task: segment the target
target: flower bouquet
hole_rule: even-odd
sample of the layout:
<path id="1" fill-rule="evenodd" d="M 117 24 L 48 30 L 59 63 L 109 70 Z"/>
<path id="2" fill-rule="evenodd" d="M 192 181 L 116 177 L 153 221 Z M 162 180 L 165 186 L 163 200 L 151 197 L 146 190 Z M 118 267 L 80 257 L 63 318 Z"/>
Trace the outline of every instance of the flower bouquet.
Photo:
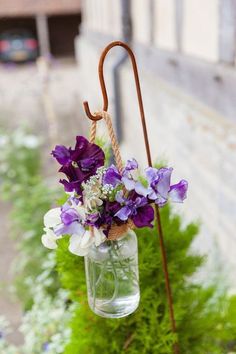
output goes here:
<path id="1" fill-rule="evenodd" d="M 53 249 L 57 248 L 57 240 L 65 235 L 69 235 L 69 252 L 79 256 L 85 256 L 85 263 L 89 305 L 95 313 L 105 317 L 123 317 L 133 312 L 139 304 L 138 266 L 137 249 L 137 240 L 133 228 L 153 227 L 154 213 L 153 204 L 155 203 L 162 208 L 170 199 L 175 202 L 181 202 L 185 199 L 188 185 L 186 181 L 182 179 L 179 183 L 171 185 L 171 176 L 173 169 L 165 167 L 158 169 L 150 167 L 145 170 L 145 179 L 139 175 L 137 160 L 129 159 L 123 168 L 119 169 L 113 164 L 107 166 L 105 162 L 105 154 L 101 147 L 81 136 L 77 136 L 75 147 L 56 146 L 52 152 L 53 156 L 61 166 L 59 171 L 65 174 L 67 178 L 60 180 L 68 196 L 67 201 L 60 207 L 52 209 L 45 214 L 44 221 L 44 234 L 41 239 L 44 246 Z"/>

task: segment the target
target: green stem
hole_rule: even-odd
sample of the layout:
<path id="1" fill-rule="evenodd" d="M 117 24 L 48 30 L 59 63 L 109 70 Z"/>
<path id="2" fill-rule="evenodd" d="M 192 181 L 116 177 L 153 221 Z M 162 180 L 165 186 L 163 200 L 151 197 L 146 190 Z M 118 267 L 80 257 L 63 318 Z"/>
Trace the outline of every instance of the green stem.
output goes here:
<path id="1" fill-rule="evenodd" d="M 135 273 L 132 269 L 130 263 L 129 258 L 127 259 L 120 260 L 120 254 L 118 253 L 119 249 L 119 247 L 117 243 L 115 245 L 114 243 L 114 248 L 113 248 L 116 255 L 119 261 L 121 268 L 126 276 L 130 279 L 138 283 L 138 281 L 137 277 Z M 128 268 L 128 271 L 126 271 L 126 268 Z M 123 264 L 124 262 L 126 264 Z M 123 260 L 123 263 L 122 262 Z"/>

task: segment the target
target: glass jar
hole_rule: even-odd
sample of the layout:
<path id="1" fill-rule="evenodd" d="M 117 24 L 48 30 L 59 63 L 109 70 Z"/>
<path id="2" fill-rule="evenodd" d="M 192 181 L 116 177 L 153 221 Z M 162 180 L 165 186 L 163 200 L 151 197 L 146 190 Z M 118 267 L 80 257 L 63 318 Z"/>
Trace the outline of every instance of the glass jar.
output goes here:
<path id="1" fill-rule="evenodd" d="M 114 241 L 106 241 L 97 247 L 94 244 L 85 258 L 86 280 L 87 284 L 88 302 L 92 311 L 98 315 L 109 318 L 118 318 L 127 316 L 136 310 L 138 306 L 140 298 L 138 266 L 138 259 L 137 238 L 134 231 L 130 230 L 118 239 Z"/>

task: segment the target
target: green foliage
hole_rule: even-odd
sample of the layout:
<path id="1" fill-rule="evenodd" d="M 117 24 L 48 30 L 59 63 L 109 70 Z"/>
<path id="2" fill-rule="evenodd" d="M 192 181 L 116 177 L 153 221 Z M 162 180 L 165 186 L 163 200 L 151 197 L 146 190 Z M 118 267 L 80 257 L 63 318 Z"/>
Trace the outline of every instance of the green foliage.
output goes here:
<path id="1" fill-rule="evenodd" d="M 37 182 L 29 188 L 25 190 L 25 186 L 21 185 L 22 193 L 17 193 L 16 199 L 12 203 L 12 210 L 11 214 L 12 226 L 12 234 L 17 241 L 17 247 L 19 251 L 19 255 L 15 263 L 17 264 L 15 282 L 15 286 L 18 297 L 21 299 L 26 309 L 30 308 L 32 304 L 32 299 L 31 295 L 29 278 L 34 278 L 42 272 L 42 262 L 50 251 L 44 248 L 40 242 L 43 231 L 43 216 L 50 208 L 53 200 L 56 196 L 54 191 L 47 187 L 42 180 L 37 179 Z M 49 288 L 50 292 L 54 292 L 58 287 L 57 276 L 55 270 L 54 273 L 55 283 Z"/>
<path id="2" fill-rule="evenodd" d="M 172 353 L 172 346 L 176 338 L 170 331 L 170 326 L 165 294 L 165 286 L 162 268 L 161 256 L 156 229 L 145 229 L 136 230 L 139 238 L 139 255 L 141 298 L 140 306 L 134 314 L 122 319 L 104 319 L 94 315 L 88 307 L 87 300 L 83 258 L 75 256 L 68 251 L 68 238 L 61 239 L 56 254 L 58 271 L 61 283 L 70 293 L 70 300 L 75 303 L 75 308 L 70 325 L 72 332 L 71 339 L 63 354 L 98 354 L 102 353 L 111 354 L 165 354 Z M 34 137 L 17 132 L 10 137 L 0 140 L 0 170 L 1 196 L 10 201 L 12 205 L 12 225 L 20 253 L 17 263 L 18 275 L 16 281 L 17 291 L 27 310 L 33 305 L 32 289 L 35 284 L 44 280 L 43 288 L 46 294 L 56 294 L 59 288 L 58 278 L 54 267 L 42 270 L 42 261 L 48 258 L 48 251 L 40 243 L 43 226 L 43 216 L 58 196 L 58 191 L 48 187 L 43 180 L 40 173 L 41 164 L 39 153 L 39 146 Z M 190 282 L 191 277 L 204 262 L 204 258 L 190 253 L 190 246 L 198 231 L 196 224 L 189 224 L 186 228 L 182 227 L 180 217 L 172 213 L 168 206 L 161 210 L 170 276 L 173 294 L 180 349 L 180 354 L 225 354 L 236 350 L 236 297 L 229 298 L 223 293 L 219 292 L 217 284 L 211 287 L 206 287 Z M 41 304 L 39 302 L 38 317 L 41 318 L 40 311 Z M 110 150 L 107 146 L 107 161 Z M 99 144 L 104 146 L 104 142 L 100 141 Z M 63 324 L 63 330 L 68 331 Z M 61 201 L 65 199 L 62 195 Z M 34 289 L 37 294 L 38 290 Z"/>
<path id="3" fill-rule="evenodd" d="M 30 289 L 30 278 L 34 278 L 41 273 L 42 269 L 41 265 L 46 256 L 49 251 L 41 245 L 40 241 L 43 230 L 43 215 L 50 209 L 52 202 L 56 199 L 57 191 L 46 185 L 41 175 L 40 145 L 37 137 L 25 133 L 21 131 L 17 131 L 10 135 L 2 135 L 0 141 L 1 145 L 0 156 L 0 182 L 1 198 L 9 201 L 11 205 L 11 233 L 14 237 L 17 243 L 17 247 L 19 251 L 19 255 L 15 262 L 16 266 L 15 288 L 18 296 L 22 301 L 25 310 L 32 306 L 32 297 Z M 54 271 L 55 282 L 48 290 L 53 293 L 58 287 L 56 272 Z"/>
<path id="4" fill-rule="evenodd" d="M 1 196 L 7 199 L 12 199 L 22 185 L 30 187 L 33 184 L 35 184 L 35 178 L 37 178 L 40 172 L 40 160 L 39 147 L 40 143 L 37 137 L 27 134 L 20 130 L 16 130 L 13 134 L 0 134 L 0 177 L 1 183 Z"/>
<path id="5" fill-rule="evenodd" d="M 113 354 L 123 353 L 132 354 L 165 354 L 172 353 L 172 346 L 175 338 L 170 332 L 168 309 L 165 294 L 165 286 L 162 268 L 161 256 L 156 229 L 136 229 L 139 241 L 139 260 L 141 295 L 141 302 L 137 312 L 125 318 L 116 320 L 100 318 L 92 313 L 87 304 L 83 259 L 68 253 L 68 240 L 61 240 L 57 253 L 58 270 L 63 287 L 70 290 L 72 300 L 78 304 L 71 322 L 72 335 L 70 343 L 66 348 L 64 354 L 98 354 L 102 353 Z M 161 214 L 165 238 L 170 276 L 172 286 L 178 331 L 178 337 L 181 354 L 209 354 L 226 353 L 236 348 L 234 341 L 236 337 L 236 298 L 228 299 L 225 294 L 217 294 L 216 286 L 206 288 L 192 283 L 188 280 L 204 262 L 203 257 L 191 254 L 189 250 L 192 242 L 198 231 L 198 227 L 194 224 L 189 224 L 186 228 L 182 228 L 180 217 L 172 214 L 168 206 L 161 210 Z"/>

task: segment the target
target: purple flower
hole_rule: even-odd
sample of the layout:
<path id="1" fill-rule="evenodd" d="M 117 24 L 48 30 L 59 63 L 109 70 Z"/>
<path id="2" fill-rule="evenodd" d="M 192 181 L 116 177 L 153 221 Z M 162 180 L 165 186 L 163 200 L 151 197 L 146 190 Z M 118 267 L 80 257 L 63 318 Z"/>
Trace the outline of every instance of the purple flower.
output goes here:
<path id="1" fill-rule="evenodd" d="M 62 211 L 61 215 L 61 219 L 64 225 L 69 225 L 75 221 L 79 221 L 80 219 L 78 214 L 74 208 L 69 208 L 66 210 Z"/>
<path id="2" fill-rule="evenodd" d="M 129 197 L 130 198 L 124 198 L 121 192 L 118 192 L 117 195 L 116 200 L 124 205 L 121 208 L 115 215 L 117 217 L 121 220 L 126 222 L 129 218 L 133 220 L 135 226 L 140 228 L 145 226 L 152 227 L 151 221 L 152 222 L 154 218 L 154 212 L 153 208 L 149 205 L 148 204 L 148 199 L 139 195 L 135 192 L 132 192 Z"/>
<path id="3" fill-rule="evenodd" d="M 100 216 L 101 215 L 97 212 L 91 214 L 89 214 L 86 219 L 86 224 L 89 225 L 94 226 L 99 218 Z"/>
<path id="4" fill-rule="evenodd" d="M 173 202 L 182 202 L 186 197 L 187 190 L 188 188 L 188 184 L 186 180 L 182 180 L 177 184 L 171 186 L 170 183 L 171 176 L 173 169 L 171 168 L 162 168 L 158 169 L 150 167 L 146 169 L 146 174 L 148 182 L 148 187 L 146 188 L 138 182 L 135 187 L 135 191 L 140 194 L 146 197 L 151 201 L 153 201 L 160 206 L 166 205 L 169 197 L 171 198 Z"/>
<path id="5" fill-rule="evenodd" d="M 64 204 L 61 209 L 61 216 L 60 214 L 61 220 L 61 224 L 60 224 L 54 228 L 54 233 L 58 236 L 66 234 L 71 234 L 69 235 L 75 234 L 79 235 L 84 233 L 85 230 L 83 225 L 82 224 L 83 220 L 83 216 L 78 213 L 78 211 L 71 206 L 70 201 L 72 199 L 68 199 L 70 200 Z"/>
<path id="6" fill-rule="evenodd" d="M 134 158 L 132 159 L 127 161 L 125 168 L 125 171 L 131 171 L 137 169 L 138 169 L 138 163 Z"/>
<path id="7" fill-rule="evenodd" d="M 114 201 L 115 202 L 106 201 L 102 212 L 99 220 L 97 224 L 98 226 L 105 224 L 111 225 L 113 221 L 117 221 L 114 219 L 119 219 L 115 217 L 115 215 L 119 209 L 120 208 L 120 204 L 118 202 Z"/>
<path id="8" fill-rule="evenodd" d="M 150 167 L 146 169 L 146 174 L 149 185 L 148 192 L 148 197 L 150 200 L 154 200 L 156 204 L 162 206 L 167 202 L 168 198 L 168 194 L 170 190 L 170 180 L 173 169 L 171 168 L 162 168 L 158 169 Z"/>
<path id="9" fill-rule="evenodd" d="M 79 223 L 78 222 L 74 222 L 68 225 L 61 224 L 58 226 L 54 228 L 54 233 L 55 231 L 56 236 L 67 235 L 74 235 L 72 234 L 80 235 L 84 234 L 85 230 L 83 226 Z"/>
<path id="10" fill-rule="evenodd" d="M 68 163 L 72 161 L 71 159 L 71 155 L 72 151 L 71 148 L 67 149 L 64 145 L 57 145 L 53 151 L 52 152 L 53 157 L 55 157 L 60 164 L 63 165 Z"/>
<path id="11" fill-rule="evenodd" d="M 130 191 L 134 189 L 135 187 L 136 181 L 134 177 L 134 175 L 136 172 L 138 168 L 138 164 L 136 160 L 134 159 L 130 160 L 128 160 L 126 165 L 122 173 L 122 181 L 124 184 L 126 189 Z"/>
<path id="12" fill-rule="evenodd" d="M 98 228 L 99 228 L 102 226 L 103 226 L 105 235 L 107 236 L 112 224 L 114 223 L 118 225 L 122 224 L 123 222 L 117 217 L 115 215 L 118 211 L 120 208 L 120 204 L 116 201 L 112 202 L 108 201 L 104 201 L 104 207 L 100 213 L 100 217 L 97 220 L 94 225 Z"/>
<path id="13" fill-rule="evenodd" d="M 63 184 L 66 191 L 70 192 L 74 190 L 79 194 L 81 194 L 81 184 L 89 179 L 92 175 L 96 174 L 97 168 L 103 166 L 105 157 L 103 150 L 98 146 L 96 144 L 90 143 L 87 139 L 82 136 L 76 136 L 76 144 L 74 149 L 63 146 L 56 146 L 55 150 L 52 151 L 52 154 L 56 159 L 62 166 L 59 171 L 64 173 L 67 176 L 68 180 L 59 180 Z"/>
<path id="14" fill-rule="evenodd" d="M 68 181 L 64 179 L 60 179 L 59 181 L 62 185 L 63 183 L 64 188 L 66 192 L 73 192 L 74 190 L 78 192 L 78 188 L 80 190 L 78 187 L 78 181 L 72 182 L 68 182 Z"/>
<path id="15" fill-rule="evenodd" d="M 50 346 L 49 343 L 50 342 L 47 342 L 43 343 L 43 344 L 42 348 L 44 352 L 47 352 L 48 351 Z"/>
<path id="16" fill-rule="evenodd" d="M 185 200 L 187 196 L 188 182 L 185 180 L 181 180 L 180 182 L 176 184 L 171 186 L 170 189 L 169 195 L 172 201 L 175 202 L 179 202 L 179 203 L 183 202 L 184 198 Z"/>
<path id="17" fill-rule="evenodd" d="M 104 186 L 106 184 L 113 185 L 111 186 L 116 187 L 121 181 L 121 176 L 118 171 L 116 167 L 113 165 L 112 165 L 108 168 L 107 168 L 103 176 L 103 182 Z"/>

